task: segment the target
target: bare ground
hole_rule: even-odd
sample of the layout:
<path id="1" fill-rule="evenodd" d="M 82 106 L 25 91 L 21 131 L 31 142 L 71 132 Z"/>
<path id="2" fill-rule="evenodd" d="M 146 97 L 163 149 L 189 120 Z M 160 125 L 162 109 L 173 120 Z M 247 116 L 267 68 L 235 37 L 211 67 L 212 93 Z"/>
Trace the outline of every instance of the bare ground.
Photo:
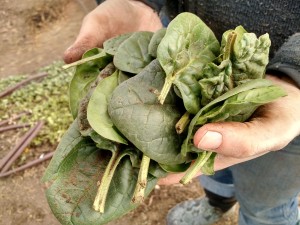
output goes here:
<path id="1" fill-rule="evenodd" d="M 32 73 L 40 68 L 49 64 L 55 60 L 60 60 L 63 52 L 74 40 L 79 30 L 81 22 L 85 14 L 95 6 L 94 0 L 71 1 L 73 0 L 36 0 L 16 1 L 2 0 L 0 12 L 0 49 L 2 56 L 0 62 L 0 78 L 15 74 L 21 74 Z M 52 214 L 47 203 L 44 192 L 46 187 L 40 180 L 47 166 L 48 162 L 44 163 L 20 173 L 0 180 L 0 225 L 58 225 L 59 223 Z M 184 186 L 176 186 L 161 187 L 155 190 L 147 200 L 139 207 L 134 211 L 116 221 L 110 223 L 110 225 L 161 225 L 165 224 L 165 218 L 168 210 L 176 204 L 182 201 L 198 197 L 203 195 L 203 190 L 195 180 L 191 184 Z M 4 156 L 20 138 L 21 132 L 10 132 L 0 136 L 0 159 Z M 37 149 L 28 149 L 22 156 L 18 163 L 22 164 L 25 161 L 39 156 L 40 154 L 54 150 L 56 146 L 44 146 Z M 232 217 L 224 219 L 215 225 L 237 225 L 237 212 Z"/>

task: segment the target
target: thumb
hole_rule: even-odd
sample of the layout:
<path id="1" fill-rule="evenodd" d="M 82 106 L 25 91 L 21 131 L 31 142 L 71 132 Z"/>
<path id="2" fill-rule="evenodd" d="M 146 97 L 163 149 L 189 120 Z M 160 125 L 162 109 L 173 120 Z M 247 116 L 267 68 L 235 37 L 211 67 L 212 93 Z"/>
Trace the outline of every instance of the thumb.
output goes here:
<path id="1" fill-rule="evenodd" d="M 228 157 L 240 158 L 244 158 L 257 155 L 270 151 L 279 150 L 289 143 L 289 137 L 282 134 L 282 128 L 284 125 L 280 121 L 267 118 L 256 118 L 251 121 L 243 123 L 235 122 L 227 122 L 206 124 L 197 131 L 194 137 L 194 145 L 200 149 L 213 151 Z"/>
<path id="2" fill-rule="evenodd" d="M 63 59 L 67 64 L 70 63 L 74 62 L 80 59 L 81 59 L 82 55 L 88 50 L 95 47 L 101 47 L 103 43 L 106 38 L 105 37 L 106 34 L 97 21 L 99 20 L 99 16 L 94 15 L 91 11 L 91 13 L 87 15 L 84 19 L 79 33 L 75 41 L 64 53 Z M 103 21 L 105 21 L 104 18 Z"/>

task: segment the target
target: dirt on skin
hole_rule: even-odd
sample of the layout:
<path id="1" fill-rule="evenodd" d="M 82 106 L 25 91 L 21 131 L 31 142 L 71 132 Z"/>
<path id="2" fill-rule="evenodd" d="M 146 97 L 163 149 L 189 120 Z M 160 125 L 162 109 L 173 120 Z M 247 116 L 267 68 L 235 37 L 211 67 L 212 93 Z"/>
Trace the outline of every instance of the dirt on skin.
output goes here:
<path id="1" fill-rule="evenodd" d="M 50 64 L 55 60 L 61 59 L 63 52 L 74 40 L 79 31 L 82 19 L 87 12 L 93 9 L 96 5 L 94 0 L 26 0 L 21 1 L 1 0 L 0 17 L 0 49 L 1 53 L 0 68 L 0 79 L 9 75 L 33 73 L 42 67 Z M 9 177 L 0 179 L 0 225 L 58 225 L 60 224 L 52 214 L 45 197 L 45 184 L 41 183 L 41 178 L 49 161 L 39 165 L 25 171 Z M 111 225 L 162 225 L 166 224 L 165 220 L 168 210 L 178 203 L 182 201 L 199 197 L 203 195 L 203 190 L 195 179 L 193 182 L 185 186 L 177 185 L 171 186 L 157 187 L 143 204 L 135 210 L 116 221 L 109 223 Z M 20 139 L 24 132 L 23 130 L 4 133 L 0 133 L 0 158 L 4 157 Z M 39 148 L 27 148 L 23 154 L 17 161 L 16 166 L 37 158 L 42 154 L 55 150 L 55 146 L 49 146 L 45 145 Z M 237 225 L 237 209 L 232 216 L 219 221 L 216 225 Z"/>

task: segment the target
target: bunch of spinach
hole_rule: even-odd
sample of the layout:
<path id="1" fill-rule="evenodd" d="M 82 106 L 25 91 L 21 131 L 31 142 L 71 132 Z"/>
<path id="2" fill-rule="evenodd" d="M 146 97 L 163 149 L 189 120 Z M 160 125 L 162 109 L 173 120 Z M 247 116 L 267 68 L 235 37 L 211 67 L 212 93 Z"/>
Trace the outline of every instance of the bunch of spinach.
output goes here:
<path id="1" fill-rule="evenodd" d="M 194 174 L 200 170 L 207 174 L 213 174 L 214 153 L 197 149 L 192 144 L 192 138 L 196 130 L 205 123 L 220 121 L 246 121 L 258 106 L 274 100 L 285 94 L 281 89 L 263 78 L 268 58 L 270 42 L 267 34 L 257 38 L 254 34 L 248 33 L 241 27 L 225 32 L 220 45 L 213 33 L 198 17 L 190 13 L 182 13 L 173 20 L 168 27 L 154 33 L 141 31 L 118 36 L 108 40 L 103 44 L 103 49 L 97 48 L 87 51 L 80 60 L 65 67 L 75 67 L 74 74 L 69 86 L 70 106 L 74 121 L 62 139 L 48 167 L 43 179 L 52 183 L 47 191 L 48 201 L 53 212 L 62 224 L 74 224 L 99 225 L 104 224 L 121 216 L 138 206 L 154 187 L 158 179 L 170 172 L 187 171 L 182 183 L 188 182 Z M 196 161 L 190 166 L 192 160 Z"/>

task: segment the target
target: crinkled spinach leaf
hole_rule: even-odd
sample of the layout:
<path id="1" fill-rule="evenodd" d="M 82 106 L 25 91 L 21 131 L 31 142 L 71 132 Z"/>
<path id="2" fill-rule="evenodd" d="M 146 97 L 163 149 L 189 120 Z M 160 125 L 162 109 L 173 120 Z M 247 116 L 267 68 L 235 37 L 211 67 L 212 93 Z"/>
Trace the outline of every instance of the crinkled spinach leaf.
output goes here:
<path id="1" fill-rule="evenodd" d="M 159 44 L 157 51 L 157 57 L 164 70 L 166 73 L 166 78 L 165 83 L 159 97 L 160 102 L 163 103 L 169 91 L 172 84 L 175 84 L 178 88 L 181 94 L 186 110 L 195 115 L 200 109 L 200 88 L 198 82 L 201 71 L 207 63 L 212 62 L 219 54 L 219 43 L 214 34 L 206 24 L 199 18 L 195 15 L 190 13 L 181 13 L 174 19 L 171 22 L 167 28 L 166 34 Z"/>
<path id="2" fill-rule="evenodd" d="M 224 33 L 222 37 L 221 48 L 221 52 L 225 51 L 224 45 L 225 47 L 230 33 L 234 32 L 237 36 L 233 46 L 233 52 L 230 58 L 232 62 L 232 70 L 234 85 L 234 87 L 251 79 L 263 78 L 265 74 L 265 70 L 269 60 L 269 51 L 271 43 L 268 33 L 257 38 L 256 34 L 252 33 L 248 33 L 242 26 L 238 26 L 233 30 L 229 30 Z"/>

